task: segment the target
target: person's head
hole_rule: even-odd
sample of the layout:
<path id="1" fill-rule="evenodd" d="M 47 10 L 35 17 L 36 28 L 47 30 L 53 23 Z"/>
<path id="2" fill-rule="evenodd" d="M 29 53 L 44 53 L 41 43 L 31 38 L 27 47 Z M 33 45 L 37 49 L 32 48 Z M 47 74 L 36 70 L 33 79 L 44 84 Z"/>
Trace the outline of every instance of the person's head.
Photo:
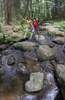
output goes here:
<path id="1" fill-rule="evenodd" d="M 37 19 L 35 18 L 32 20 L 35 21 Z"/>
<path id="2" fill-rule="evenodd" d="M 38 20 L 38 18 L 35 19 Z"/>

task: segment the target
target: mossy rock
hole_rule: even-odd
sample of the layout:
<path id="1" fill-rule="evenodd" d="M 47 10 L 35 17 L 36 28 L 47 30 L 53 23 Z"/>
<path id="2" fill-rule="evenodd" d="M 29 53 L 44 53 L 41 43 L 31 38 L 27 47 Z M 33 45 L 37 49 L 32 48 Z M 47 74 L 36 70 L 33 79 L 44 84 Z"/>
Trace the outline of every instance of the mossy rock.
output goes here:
<path id="1" fill-rule="evenodd" d="M 29 51 L 33 50 L 35 46 L 36 48 L 37 44 L 34 42 L 24 41 L 26 42 L 18 42 L 13 45 L 16 49 L 17 48 Z"/>
<path id="2" fill-rule="evenodd" d="M 54 57 L 54 50 L 47 45 L 40 45 L 38 49 L 37 48 L 37 52 L 39 59 L 46 60 L 48 60 Z"/>

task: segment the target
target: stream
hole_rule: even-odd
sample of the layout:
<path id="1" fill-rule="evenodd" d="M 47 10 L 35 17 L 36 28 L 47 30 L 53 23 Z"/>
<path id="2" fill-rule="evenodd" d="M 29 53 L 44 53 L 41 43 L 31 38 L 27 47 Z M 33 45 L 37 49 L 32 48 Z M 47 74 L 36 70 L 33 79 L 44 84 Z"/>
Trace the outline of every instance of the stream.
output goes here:
<path id="1" fill-rule="evenodd" d="M 2 78 L 3 79 L 3 83 L 1 87 L 0 85 L 0 100 L 64 100 L 62 98 L 62 94 L 60 94 L 60 90 L 61 91 L 56 80 L 54 76 L 54 73 L 52 69 L 47 66 L 47 63 L 45 63 L 47 67 L 43 67 L 42 69 L 41 64 L 41 62 L 36 61 L 36 62 L 32 60 L 32 61 L 24 57 L 25 52 L 22 50 L 17 50 L 19 49 L 9 47 L 8 49 L 4 50 L 1 51 L 1 55 L 0 66 L 2 66 L 2 68 L 5 73 Z M 24 66 L 36 66 L 36 68 L 39 63 L 39 67 L 40 66 L 42 71 L 46 74 L 45 80 L 45 84 L 42 90 L 37 92 L 31 93 L 29 93 L 22 88 L 25 86 L 23 86 L 28 79 L 29 81 L 29 67 L 28 69 Z M 65 62 L 65 58 L 63 53 L 61 49 L 64 49 L 60 47 L 62 46 L 61 45 L 59 46 L 51 41 L 51 39 L 50 39 L 46 36 L 47 41 L 48 41 L 47 43 L 46 42 L 43 42 L 49 45 L 51 47 L 56 46 L 54 48 L 56 49 L 54 50 L 59 50 L 56 56 L 57 56 L 57 62 L 61 63 L 65 63 L 64 60 Z M 18 69 L 18 65 L 20 68 L 20 65 L 24 67 L 21 68 L 21 72 L 20 69 Z M 14 80 L 14 82 L 12 85 L 12 81 Z M 33 70 L 32 67 L 31 70 Z M 59 54 L 60 51 L 60 56 Z M 62 59 L 61 57 L 62 54 Z M 58 99 L 57 98 L 58 95 Z M 49 62 L 50 64 L 50 61 Z"/>

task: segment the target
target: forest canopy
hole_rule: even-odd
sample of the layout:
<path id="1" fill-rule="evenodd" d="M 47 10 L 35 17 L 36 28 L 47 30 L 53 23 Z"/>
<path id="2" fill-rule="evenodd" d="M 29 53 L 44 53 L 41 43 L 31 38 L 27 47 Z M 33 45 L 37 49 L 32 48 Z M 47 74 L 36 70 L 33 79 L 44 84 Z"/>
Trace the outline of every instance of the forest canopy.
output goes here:
<path id="1" fill-rule="evenodd" d="M 63 19 L 65 16 L 65 0 L 0 0 L 0 13 L 1 11 L 0 15 L 0 19 L 2 22 L 4 18 L 8 24 L 9 24 L 13 19 L 14 21 L 18 19 L 18 20 L 22 19 L 23 16 L 24 18 L 29 16 L 33 18 L 37 17 L 38 18 L 41 20 L 47 20 L 52 19 L 50 20 L 55 19 Z"/>

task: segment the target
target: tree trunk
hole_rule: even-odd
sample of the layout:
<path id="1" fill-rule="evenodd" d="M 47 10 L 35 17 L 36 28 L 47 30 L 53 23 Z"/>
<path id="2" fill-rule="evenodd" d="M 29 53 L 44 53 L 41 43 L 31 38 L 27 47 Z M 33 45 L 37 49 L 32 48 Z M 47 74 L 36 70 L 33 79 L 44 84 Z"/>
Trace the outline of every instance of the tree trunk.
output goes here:
<path id="1" fill-rule="evenodd" d="M 32 0 L 26 0 L 25 7 L 25 9 L 24 16 L 27 17 L 25 16 L 32 17 Z"/>
<path id="2" fill-rule="evenodd" d="M 10 25 L 12 21 L 12 14 L 13 2 L 15 0 L 4 0 L 5 12 L 5 18 L 6 24 L 9 24 Z"/>

